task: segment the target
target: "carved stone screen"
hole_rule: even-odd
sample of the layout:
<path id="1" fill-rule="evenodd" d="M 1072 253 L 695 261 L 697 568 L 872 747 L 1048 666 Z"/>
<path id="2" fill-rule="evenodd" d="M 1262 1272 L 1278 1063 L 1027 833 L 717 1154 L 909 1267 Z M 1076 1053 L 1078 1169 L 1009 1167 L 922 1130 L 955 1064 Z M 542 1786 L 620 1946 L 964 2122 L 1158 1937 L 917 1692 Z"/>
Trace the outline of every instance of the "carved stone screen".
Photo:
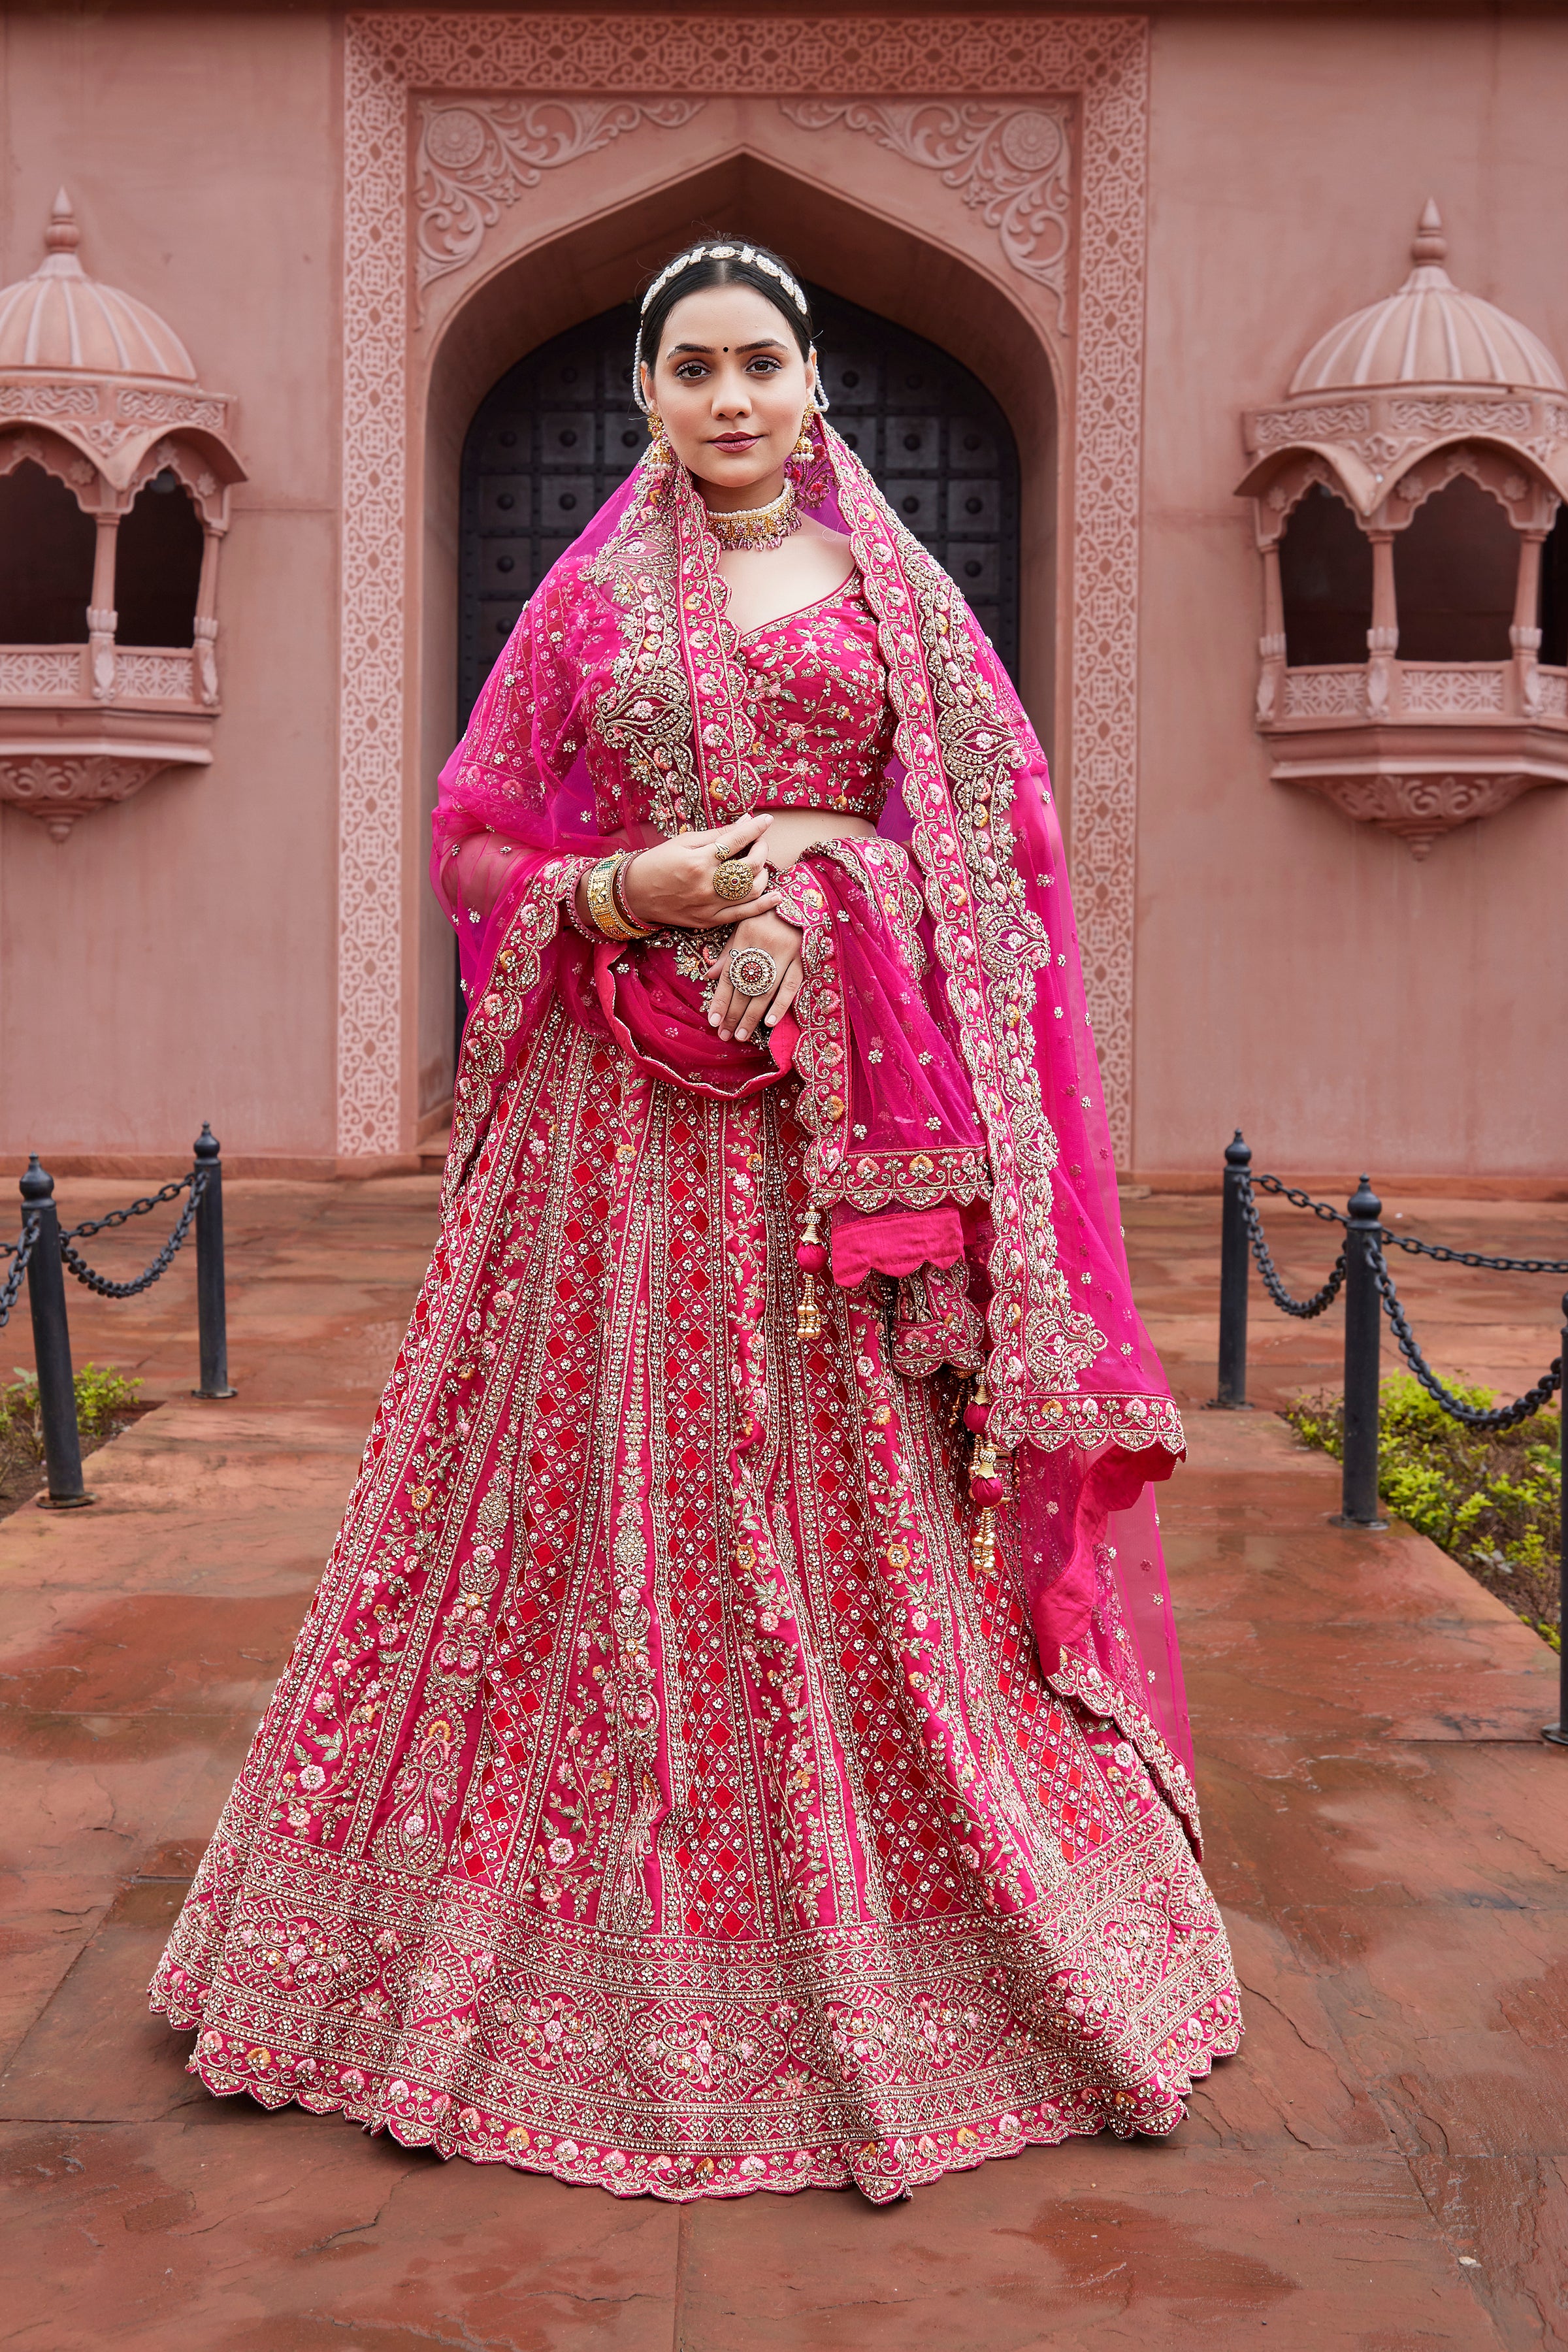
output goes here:
<path id="1" fill-rule="evenodd" d="M 496 383 L 475 415 L 464 448 L 461 499 L 459 726 L 466 719 L 528 595 L 593 512 L 634 466 L 647 441 L 646 427 L 631 399 L 628 315 L 618 307 L 574 328 L 523 359 Z M 868 467 L 909 528 L 956 579 L 1011 672 L 1016 673 L 1018 625 L 1018 465 L 1016 444 L 1001 409 L 973 374 L 936 347 L 851 304 L 813 289 L 820 358 L 834 423 Z"/>

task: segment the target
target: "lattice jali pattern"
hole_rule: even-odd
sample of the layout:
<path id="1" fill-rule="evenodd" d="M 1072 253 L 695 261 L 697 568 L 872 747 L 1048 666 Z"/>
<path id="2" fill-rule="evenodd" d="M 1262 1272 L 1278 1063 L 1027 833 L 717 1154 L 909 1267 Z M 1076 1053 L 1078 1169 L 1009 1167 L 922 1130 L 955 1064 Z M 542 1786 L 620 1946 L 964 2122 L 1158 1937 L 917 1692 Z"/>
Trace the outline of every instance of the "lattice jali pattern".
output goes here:
<path id="1" fill-rule="evenodd" d="M 344 335 L 343 368 L 342 653 L 339 811 L 338 1150 L 348 1156 L 396 1151 L 400 1138 L 402 791 L 402 712 L 404 697 L 407 286 L 405 84 L 353 20 L 345 47 Z"/>
<path id="2" fill-rule="evenodd" d="M 349 16 L 346 26 L 342 673 L 340 761 L 339 1150 L 349 1155 L 397 1150 L 400 1137 L 401 874 L 413 845 L 402 840 L 407 367 L 415 246 L 409 106 L 416 92 L 672 99 L 710 96 L 1007 101 L 1013 132 L 1048 99 L 1076 100 L 1082 142 L 1078 249 L 1065 257 L 1072 381 L 1064 426 L 1073 444 L 1071 761 L 1075 879 L 1092 1012 L 1118 1158 L 1130 1156 L 1137 735 L 1136 663 L 1149 39 L 1145 19 L 983 18 L 698 20 L 681 16 L 512 16 L 404 11 Z M 1045 246 L 1016 234 L 999 247 L 1008 267 L 1044 284 Z M 962 218 L 970 190 L 954 186 L 948 199 Z"/>
<path id="3" fill-rule="evenodd" d="M 66 649 L 52 648 L 45 650 L 14 649 L 0 651 L 0 695 L 39 698 L 77 697 L 83 692 L 83 649 L 73 646 Z"/>
<path id="4" fill-rule="evenodd" d="M 1284 712 L 1288 718 L 1329 717 L 1360 717 L 1364 709 L 1365 671 L 1362 667 L 1309 667 L 1286 672 Z"/>
<path id="5" fill-rule="evenodd" d="M 1436 667 L 1405 665 L 1402 671 L 1403 701 L 1406 710 L 1418 713 L 1467 714 L 1500 713 L 1504 708 L 1504 668 L 1498 665 Z"/>

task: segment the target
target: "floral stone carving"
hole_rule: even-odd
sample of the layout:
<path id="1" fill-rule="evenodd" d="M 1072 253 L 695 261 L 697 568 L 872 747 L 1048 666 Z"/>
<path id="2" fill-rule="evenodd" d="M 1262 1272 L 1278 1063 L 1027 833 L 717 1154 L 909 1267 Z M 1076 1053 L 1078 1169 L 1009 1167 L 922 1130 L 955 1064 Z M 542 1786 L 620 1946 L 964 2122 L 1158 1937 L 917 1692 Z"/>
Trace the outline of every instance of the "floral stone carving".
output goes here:
<path id="1" fill-rule="evenodd" d="M 573 163 L 647 122 L 669 130 L 688 123 L 702 108 L 701 99 L 474 99 L 422 101 L 414 185 L 418 280 L 421 288 L 474 258 L 488 230 L 525 189 L 537 185 L 544 170 Z"/>
<path id="2" fill-rule="evenodd" d="M 55 842 L 64 842 L 79 820 L 137 793 L 150 780 L 172 764 L 207 764 L 211 755 L 189 745 L 138 746 L 132 754 L 107 749 L 92 751 L 73 747 L 68 754 L 9 745 L 0 748 L 0 798 L 38 820 Z"/>
<path id="3" fill-rule="evenodd" d="M 1305 784 L 1331 801 L 1350 818 L 1374 824 L 1402 839 L 1417 860 L 1424 860 L 1438 835 L 1501 811 L 1535 784 L 1563 780 L 1518 768 L 1471 772 L 1458 769 L 1443 773 L 1426 772 L 1335 774 L 1320 772 L 1292 775 L 1277 769 L 1277 779 Z"/>
<path id="4" fill-rule="evenodd" d="M 1071 193 L 1068 102 L 1053 99 L 1018 106 L 932 102 L 904 104 L 815 100 L 780 101 L 783 114 L 802 128 L 819 130 L 839 121 L 916 163 L 933 170 L 996 230 L 1006 259 L 1020 273 L 1049 288 L 1056 297 L 1058 327 L 1064 326 Z"/>

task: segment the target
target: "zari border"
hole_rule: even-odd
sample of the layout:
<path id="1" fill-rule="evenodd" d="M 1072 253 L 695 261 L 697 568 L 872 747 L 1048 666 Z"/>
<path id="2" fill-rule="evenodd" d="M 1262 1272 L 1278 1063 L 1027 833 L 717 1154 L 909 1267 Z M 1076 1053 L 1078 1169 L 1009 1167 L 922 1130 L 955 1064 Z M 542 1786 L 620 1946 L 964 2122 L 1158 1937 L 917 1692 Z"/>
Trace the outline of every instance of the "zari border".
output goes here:
<path id="1" fill-rule="evenodd" d="M 558 934 L 563 907 L 593 859 L 584 856 L 566 856 L 551 860 L 525 886 L 497 956 L 488 986 L 468 1016 L 455 1084 L 453 1128 L 443 1182 L 443 1207 L 449 1208 L 470 1166 L 510 1056 L 525 996 L 538 983 L 543 954 Z"/>
<path id="2" fill-rule="evenodd" d="M 1167 2137 L 1183 2121 L 1192 2087 L 1211 2074 L 1215 2059 L 1237 2054 L 1242 2034 L 1235 1995 L 1218 1991 L 1188 2021 L 1186 2032 L 1154 2054 L 1163 2062 L 1157 2083 L 1109 2092 L 1089 2104 L 1065 2098 L 938 2131 L 858 2143 L 728 2158 L 628 2151 L 528 2128 L 402 2077 L 375 2079 L 358 2068 L 341 2072 L 337 2084 L 309 2056 L 295 2062 L 248 2032 L 236 2037 L 205 2027 L 186 2068 L 216 2096 L 247 2094 L 270 2110 L 292 2104 L 315 2114 L 337 2113 L 402 2145 L 552 2177 L 569 2185 L 593 2185 L 621 2197 L 646 2195 L 674 2202 L 854 2185 L 874 2204 L 890 2203 L 947 2173 L 973 2169 L 984 2161 L 1109 2130 L 1115 2137 Z M 176 2030 L 204 2026 L 202 2002 L 188 1986 L 166 1989 L 160 2005 Z"/>
<path id="3" fill-rule="evenodd" d="M 479 15 L 433 9 L 349 14 L 344 29 L 343 393 L 339 835 L 338 1140 L 345 1155 L 397 1150 L 403 1135 L 401 1023 L 405 992 L 400 878 L 405 866 L 403 706 L 416 673 L 406 645 L 409 348 L 414 299 L 409 111 L 416 90 L 935 99 L 1041 91 L 1079 98 L 1082 169 L 1066 427 L 1072 453 L 1071 715 L 1074 871 L 1087 979 L 1115 1148 L 1123 1165 L 1131 1150 L 1136 795 L 1139 512 L 1143 362 L 1149 42 L 1145 17 L 884 17 L 858 24 L 852 59 L 834 19 Z"/>
<path id="4" fill-rule="evenodd" d="M 1187 1825 L 1197 1858 L 1202 1859 L 1201 1825 L 1196 1790 L 1192 1779 L 1143 1708 L 1135 1704 L 1122 1685 L 1105 1675 L 1097 1664 L 1064 1648 L 1056 1669 L 1046 1668 L 1046 1680 L 1058 1695 L 1077 1698 L 1090 1713 L 1113 1719 L 1146 1764 L 1158 1777 L 1168 1797 Z"/>
<path id="5" fill-rule="evenodd" d="M 989 1198 L 992 1188 L 987 1156 L 983 1148 L 949 1147 L 902 1152 L 856 1152 L 848 1141 L 848 1037 L 831 913 L 807 862 L 826 845 L 805 851 L 782 881 L 781 912 L 802 930 L 803 981 L 794 1007 L 800 1029 L 794 1066 L 802 1082 L 795 1115 L 811 1138 L 805 1170 L 813 1198 L 823 1208 L 841 1202 L 868 1213 L 894 1203 L 922 1210 L 945 1202 L 966 1204 Z M 837 862 L 876 905 L 880 895 L 854 853 L 870 845 L 846 840 L 831 845 Z M 881 902 L 908 961 L 919 943 L 890 893 Z M 907 874 L 907 856 L 899 845 L 878 843 L 876 848 L 897 851 Z"/>

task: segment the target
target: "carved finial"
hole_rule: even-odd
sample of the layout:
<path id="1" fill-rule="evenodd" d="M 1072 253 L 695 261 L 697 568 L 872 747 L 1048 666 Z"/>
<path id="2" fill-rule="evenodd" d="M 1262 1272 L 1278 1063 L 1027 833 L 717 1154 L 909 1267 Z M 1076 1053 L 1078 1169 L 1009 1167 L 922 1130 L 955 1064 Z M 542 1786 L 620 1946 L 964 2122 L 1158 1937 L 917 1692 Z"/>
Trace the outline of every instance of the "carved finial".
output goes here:
<path id="1" fill-rule="evenodd" d="M 47 246 L 51 252 L 74 251 L 79 243 L 80 234 L 67 191 L 62 184 L 57 193 L 46 237 Z"/>
<path id="2" fill-rule="evenodd" d="M 1428 198 L 1420 217 L 1417 234 L 1412 245 L 1412 258 L 1418 266 L 1442 263 L 1446 257 L 1447 247 L 1436 199 Z"/>

